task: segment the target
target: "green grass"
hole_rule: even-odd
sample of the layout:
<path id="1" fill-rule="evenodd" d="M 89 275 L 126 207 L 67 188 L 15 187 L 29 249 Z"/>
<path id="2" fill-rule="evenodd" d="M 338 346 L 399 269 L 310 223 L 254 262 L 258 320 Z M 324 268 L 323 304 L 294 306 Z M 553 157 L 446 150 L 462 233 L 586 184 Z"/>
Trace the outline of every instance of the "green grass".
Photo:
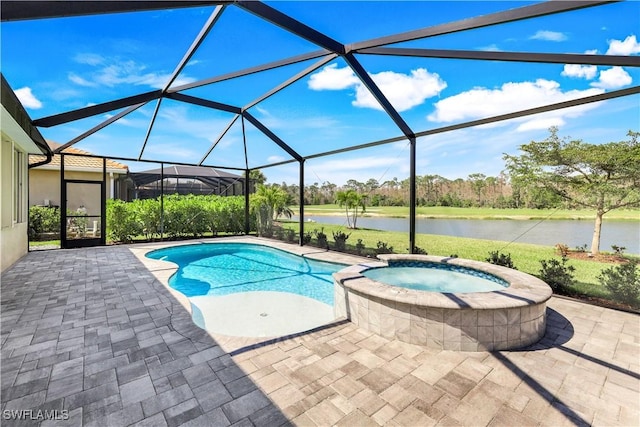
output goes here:
<path id="1" fill-rule="evenodd" d="M 512 261 L 517 269 L 526 273 L 538 276 L 541 268 L 540 260 L 546 260 L 559 257 L 554 248 L 550 246 L 506 242 L 489 240 L 425 234 L 416 234 L 416 245 L 425 250 L 431 255 L 447 256 L 456 255 L 462 258 L 484 261 L 492 250 L 510 254 Z M 305 232 L 311 232 L 323 228 L 328 237 L 330 246 L 333 247 L 332 231 L 342 231 L 351 234 L 347 242 L 347 249 L 353 249 L 358 239 L 362 240 L 368 250 L 376 248 L 378 241 L 386 242 L 388 246 L 392 246 L 395 253 L 409 253 L 408 233 L 367 229 L 350 230 L 343 226 L 319 223 L 305 223 Z M 600 284 L 597 277 L 603 269 L 610 268 L 611 264 L 600 262 L 570 259 L 567 265 L 573 265 L 575 269 L 574 276 L 577 282 L 572 289 L 575 293 L 602 298 L 611 299 L 609 291 Z M 282 227 L 299 230 L 297 222 L 284 222 Z"/>
<path id="2" fill-rule="evenodd" d="M 540 219 L 547 218 L 551 219 L 594 220 L 595 212 L 591 210 L 564 210 L 542 209 L 504 209 L 482 208 L 461 208 L 436 206 L 437 207 L 416 207 L 417 216 L 428 218 L 484 219 Z M 382 207 L 367 207 L 364 216 L 409 217 L 409 207 L 389 206 Z M 326 205 L 305 205 L 305 215 L 345 215 L 345 210 L 336 204 Z M 623 220 L 640 221 L 640 210 L 621 210 L 613 210 L 605 215 L 605 220 Z M 295 212 L 299 210 L 297 206 L 292 208 Z"/>
<path id="3" fill-rule="evenodd" d="M 60 240 L 50 240 L 48 241 L 29 241 L 29 246 L 51 246 L 55 245 L 60 246 Z"/>

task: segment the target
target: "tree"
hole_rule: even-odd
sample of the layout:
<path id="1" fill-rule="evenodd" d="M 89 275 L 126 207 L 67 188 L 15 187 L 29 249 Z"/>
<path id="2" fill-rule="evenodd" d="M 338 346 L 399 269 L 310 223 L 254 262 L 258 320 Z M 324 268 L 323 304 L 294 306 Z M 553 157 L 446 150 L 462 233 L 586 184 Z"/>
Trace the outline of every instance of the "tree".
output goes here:
<path id="1" fill-rule="evenodd" d="M 270 236 L 273 229 L 273 220 L 284 214 L 284 215 L 291 219 L 292 212 L 288 205 L 289 196 L 286 191 L 274 184 L 275 185 L 259 185 L 254 196 L 254 202 L 257 210 L 258 220 L 258 230 L 261 235 Z"/>
<path id="2" fill-rule="evenodd" d="M 254 169 L 249 171 L 249 179 L 252 184 L 253 182 L 254 188 L 257 188 L 257 186 L 262 185 L 266 182 L 266 176 L 258 169 Z"/>
<path id="3" fill-rule="evenodd" d="M 468 176 L 468 180 L 469 180 L 476 196 L 477 196 L 477 202 L 478 206 L 482 206 L 482 195 L 487 185 L 486 180 L 486 175 L 479 173 L 473 173 Z"/>
<path id="4" fill-rule="evenodd" d="M 338 191 L 336 195 L 337 197 L 337 202 L 341 208 L 344 206 L 347 218 L 348 226 L 350 228 L 356 229 L 357 219 L 361 208 L 363 213 L 365 210 L 365 196 L 352 189 L 349 189 L 345 191 Z"/>
<path id="5" fill-rule="evenodd" d="M 638 141 L 638 132 L 628 131 L 629 140 L 596 145 L 585 143 L 580 140 L 559 139 L 557 127 L 552 127 L 548 139 L 538 142 L 534 141 L 519 147 L 523 154 L 519 156 L 504 155 L 507 167 L 512 177 L 520 183 L 524 182 L 547 189 L 576 205 L 595 210 L 595 224 L 590 252 L 596 255 L 599 251 L 600 239 L 603 216 L 609 211 L 620 208 L 640 206 L 640 145 Z"/>

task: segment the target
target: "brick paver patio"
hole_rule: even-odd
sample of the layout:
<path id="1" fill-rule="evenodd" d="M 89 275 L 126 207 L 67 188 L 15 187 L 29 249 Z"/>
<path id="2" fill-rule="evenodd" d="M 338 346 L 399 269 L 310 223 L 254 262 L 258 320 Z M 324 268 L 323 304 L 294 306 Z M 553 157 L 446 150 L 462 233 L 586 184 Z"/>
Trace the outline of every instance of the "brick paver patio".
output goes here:
<path id="1" fill-rule="evenodd" d="M 68 420 L 44 420 L 41 425 L 84 426 L 208 426 L 293 425 L 310 426 L 549 425 L 640 425 L 640 316 L 553 297 L 549 302 L 547 332 L 542 342 L 521 351 L 463 353 L 431 350 L 378 337 L 345 321 L 305 334 L 230 351 L 191 323 L 189 314 L 126 246 L 111 247 L 31 252 L 1 276 L 1 383 L 2 425 L 38 424 L 39 420 L 19 421 L 8 419 L 20 414 L 32 417 L 68 414 Z"/>

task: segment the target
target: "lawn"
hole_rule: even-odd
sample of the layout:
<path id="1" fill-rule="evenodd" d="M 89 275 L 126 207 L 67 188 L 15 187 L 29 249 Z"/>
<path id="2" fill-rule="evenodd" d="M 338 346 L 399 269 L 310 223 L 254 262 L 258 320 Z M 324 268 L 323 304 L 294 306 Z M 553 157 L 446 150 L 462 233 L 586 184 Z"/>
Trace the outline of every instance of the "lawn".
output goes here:
<path id="1" fill-rule="evenodd" d="M 428 218 L 482 219 L 516 219 L 527 220 L 548 218 L 552 219 L 585 220 L 594 220 L 595 212 L 591 210 L 541 209 L 504 209 L 482 208 L 463 208 L 436 206 L 434 207 L 416 207 L 416 216 Z M 409 217 L 409 208 L 400 206 L 385 206 L 383 207 L 367 207 L 363 216 Z M 329 204 L 325 205 L 305 205 L 305 215 L 345 215 L 344 209 L 336 204 Z M 623 220 L 640 221 L 640 210 L 625 210 L 621 209 L 609 212 L 605 216 L 605 220 Z M 292 210 L 297 213 L 300 207 L 294 206 Z"/>
<path id="2" fill-rule="evenodd" d="M 509 254 L 516 268 L 521 271 L 534 275 L 539 275 L 541 267 L 540 260 L 547 260 L 553 258 L 561 259 L 554 247 L 528 244 L 427 234 L 416 234 L 416 245 L 432 255 L 447 256 L 456 255 L 462 258 L 485 261 L 491 251 L 498 251 Z M 339 231 L 350 233 L 347 243 L 347 248 L 353 250 L 358 239 L 362 240 L 368 250 L 376 249 L 378 241 L 384 242 L 397 253 L 409 253 L 408 233 L 366 229 L 349 230 L 343 226 L 318 223 L 305 223 L 305 232 L 311 232 L 323 229 L 328 238 L 329 243 L 332 247 L 334 241 L 332 233 Z M 602 298 L 610 298 L 609 291 L 599 284 L 597 277 L 603 269 L 611 267 L 611 263 L 572 259 L 567 263 L 575 267 L 574 276 L 577 282 L 573 289 L 577 293 Z M 294 229 L 298 233 L 298 222 L 284 222 L 282 227 Z"/>

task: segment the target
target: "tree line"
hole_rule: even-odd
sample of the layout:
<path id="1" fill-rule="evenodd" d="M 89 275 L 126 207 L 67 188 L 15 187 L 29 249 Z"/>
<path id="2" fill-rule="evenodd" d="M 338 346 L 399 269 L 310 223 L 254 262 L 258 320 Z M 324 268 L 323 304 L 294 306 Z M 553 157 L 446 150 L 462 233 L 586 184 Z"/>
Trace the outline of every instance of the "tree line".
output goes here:
<path id="1" fill-rule="evenodd" d="M 509 175 L 504 172 L 497 176 L 487 176 L 481 173 L 472 173 L 465 178 L 449 179 L 436 174 L 416 176 L 416 201 L 418 206 L 479 207 L 502 208 L 546 208 L 567 207 L 563 199 L 553 192 L 540 188 L 529 188 L 523 185 L 513 185 Z M 352 190 L 364 196 L 367 206 L 410 206 L 410 192 L 409 177 L 402 180 L 395 178 L 381 182 L 372 178 L 364 182 L 351 179 L 341 186 L 327 181 L 304 186 L 304 205 L 314 205 L 333 204 L 337 202 L 339 193 Z M 288 202 L 292 205 L 299 205 L 299 185 L 284 183 L 280 184 L 271 184 L 284 190 L 288 195 Z"/>

